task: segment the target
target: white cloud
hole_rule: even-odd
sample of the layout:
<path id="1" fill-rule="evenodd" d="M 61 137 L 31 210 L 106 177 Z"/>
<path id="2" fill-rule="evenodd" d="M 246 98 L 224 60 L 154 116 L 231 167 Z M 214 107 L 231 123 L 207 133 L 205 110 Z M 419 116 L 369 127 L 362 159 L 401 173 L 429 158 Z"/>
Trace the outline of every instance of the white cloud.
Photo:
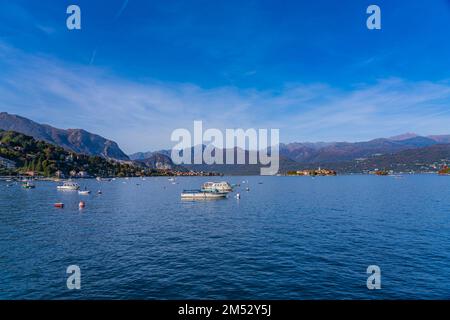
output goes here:
<path id="1" fill-rule="evenodd" d="M 345 90 L 318 83 L 312 84 L 289 84 L 279 91 L 244 89 L 229 86 L 207 89 L 188 83 L 169 83 L 152 80 L 137 82 L 117 77 L 112 72 L 92 66 L 68 64 L 50 57 L 30 55 L 0 43 L 0 66 L 4 71 L 0 76 L 0 110 L 19 114 L 37 121 L 60 127 L 80 127 L 114 140 L 127 152 L 171 147 L 170 136 L 172 130 L 182 127 L 191 129 L 194 120 L 202 120 L 207 128 L 280 128 L 282 141 L 349 140 L 361 140 L 413 131 L 425 134 L 438 133 L 448 133 L 450 92 L 450 84 L 446 82 L 435 83 L 426 81 L 414 82 L 394 78 L 381 80 L 372 85 L 360 85 Z"/>

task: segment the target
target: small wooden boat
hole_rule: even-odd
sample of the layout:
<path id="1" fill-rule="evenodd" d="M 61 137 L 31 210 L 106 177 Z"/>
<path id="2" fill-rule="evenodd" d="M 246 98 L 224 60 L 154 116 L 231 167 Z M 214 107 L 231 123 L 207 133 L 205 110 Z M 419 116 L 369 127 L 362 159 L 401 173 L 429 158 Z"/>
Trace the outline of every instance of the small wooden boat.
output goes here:
<path id="1" fill-rule="evenodd" d="M 56 208 L 64 208 L 64 203 L 55 203 L 54 206 Z"/>

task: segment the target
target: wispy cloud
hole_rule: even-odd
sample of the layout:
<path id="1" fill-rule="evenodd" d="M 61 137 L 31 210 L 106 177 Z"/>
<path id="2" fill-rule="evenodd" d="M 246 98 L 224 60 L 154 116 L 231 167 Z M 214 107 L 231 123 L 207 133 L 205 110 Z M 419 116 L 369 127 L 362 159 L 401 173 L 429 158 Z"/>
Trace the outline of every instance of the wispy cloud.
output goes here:
<path id="1" fill-rule="evenodd" d="M 55 28 L 49 26 L 38 24 L 35 26 L 41 31 L 48 35 L 50 35 L 54 33 L 55 33 Z"/>
<path id="2" fill-rule="evenodd" d="M 97 48 L 95 48 L 92 53 L 89 63 L 89 65 L 92 65 L 94 63 L 97 53 Z"/>
<path id="3" fill-rule="evenodd" d="M 59 127 L 80 127 L 115 140 L 128 152 L 171 147 L 170 133 L 178 127 L 191 128 L 194 120 L 203 120 L 206 127 L 223 128 L 280 128 L 282 141 L 351 140 L 360 140 L 393 135 L 409 131 L 416 131 L 423 134 L 447 133 L 450 120 L 450 82 L 409 81 L 397 78 L 383 79 L 373 84 L 361 84 L 348 89 L 333 88 L 324 83 L 302 84 L 288 84 L 280 90 L 241 89 L 229 86 L 206 89 L 190 83 L 169 83 L 150 79 L 140 82 L 119 78 L 110 71 L 91 66 L 68 64 L 47 56 L 30 55 L 0 43 L 0 67 L 3 71 L 0 77 L 0 110 L 15 113 Z"/>
<path id="4" fill-rule="evenodd" d="M 116 12 L 116 17 L 114 18 L 118 19 L 122 14 L 125 10 L 128 4 L 129 0 L 124 0 L 121 7 L 117 13 Z"/>

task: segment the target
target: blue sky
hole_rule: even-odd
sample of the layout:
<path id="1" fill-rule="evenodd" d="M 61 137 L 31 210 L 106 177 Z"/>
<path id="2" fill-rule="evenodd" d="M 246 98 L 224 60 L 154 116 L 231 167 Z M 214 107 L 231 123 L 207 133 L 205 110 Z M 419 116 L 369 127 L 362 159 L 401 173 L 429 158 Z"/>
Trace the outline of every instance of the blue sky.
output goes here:
<path id="1" fill-rule="evenodd" d="M 62 128 L 80 127 L 117 141 L 127 153 L 171 147 L 170 134 L 176 127 L 192 128 L 194 120 L 202 120 L 207 128 L 279 128 L 282 142 L 309 141 L 363 140 L 413 131 L 423 134 L 449 133 L 450 107 L 450 1 L 369 1 L 359 0 L 337 1 L 198 1 L 147 1 L 129 0 L 87 1 L 83 0 L 61 1 L 0 1 L 0 110 L 18 114 Z M 79 4 L 82 14 L 82 30 L 70 31 L 66 28 L 66 7 L 71 4 Z M 380 5 L 382 14 L 382 30 L 369 31 L 366 27 L 366 7 L 371 4 Z"/>

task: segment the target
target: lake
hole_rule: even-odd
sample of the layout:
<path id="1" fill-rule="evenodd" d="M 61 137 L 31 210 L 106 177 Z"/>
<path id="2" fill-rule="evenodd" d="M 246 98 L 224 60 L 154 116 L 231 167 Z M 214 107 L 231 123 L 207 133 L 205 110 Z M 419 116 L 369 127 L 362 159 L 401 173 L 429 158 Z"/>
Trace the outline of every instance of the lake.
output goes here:
<path id="1" fill-rule="evenodd" d="M 95 180 L 80 180 L 78 184 L 93 191 L 88 197 L 74 193 L 57 191 L 55 182 L 36 182 L 37 189 L 25 190 L 19 184 L 8 187 L 6 182 L 0 182 L 0 299 L 450 299 L 450 178 L 434 175 L 407 175 L 402 178 L 355 175 L 330 177 L 193 177 L 177 178 L 175 185 L 163 177 L 157 177 L 99 182 Z M 179 193 L 184 189 L 199 188 L 202 183 L 212 179 L 240 183 L 236 190 L 242 197 L 236 200 L 233 192 L 228 199 L 203 201 L 182 201 Z M 81 270 L 81 290 L 69 290 L 66 285 L 68 265 L 78 265 Z M 381 268 L 381 290 L 368 290 L 366 269 L 371 264 Z M 55 202 L 65 202 L 65 209 L 53 208 Z M 78 204 L 80 200 L 86 201 L 86 207 L 79 211 Z"/>

